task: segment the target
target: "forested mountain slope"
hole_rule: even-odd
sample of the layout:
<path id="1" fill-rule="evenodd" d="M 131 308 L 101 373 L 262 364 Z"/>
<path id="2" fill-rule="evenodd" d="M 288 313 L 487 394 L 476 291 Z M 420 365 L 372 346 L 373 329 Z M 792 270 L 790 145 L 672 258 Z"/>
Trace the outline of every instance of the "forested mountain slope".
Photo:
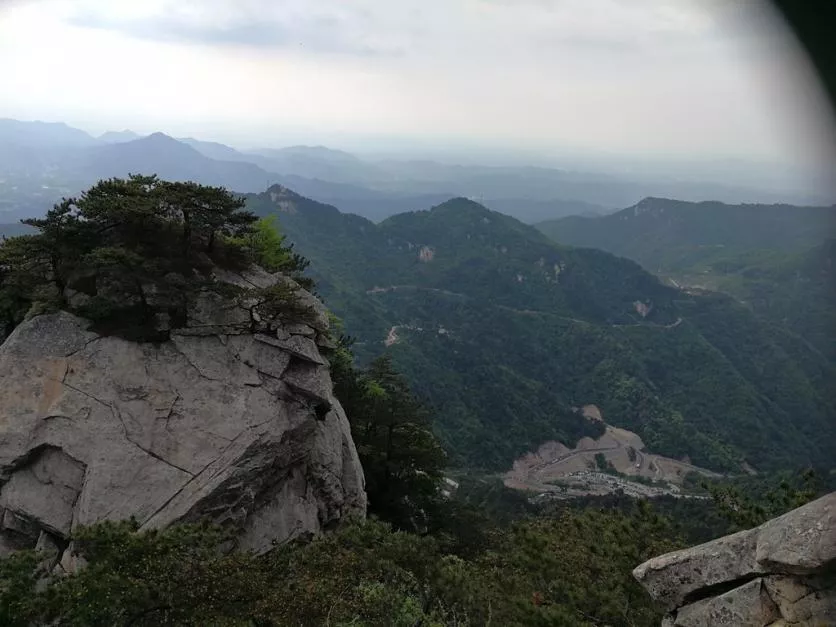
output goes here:
<path id="1" fill-rule="evenodd" d="M 649 198 L 635 206 L 603 218 L 568 218 L 538 224 L 539 229 L 559 243 L 599 248 L 637 261 L 647 269 L 670 279 L 677 285 L 723 292 L 734 296 L 764 320 L 801 336 L 836 364 L 836 356 L 833 335 L 836 324 L 836 277 L 833 272 L 836 253 L 836 207 L 799 207 L 784 205 L 725 205 L 721 203 L 693 203 Z"/>
<path id="2" fill-rule="evenodd" d="M 706 268 L 682 279 L 731 294 L 747 305 L 763 319 L 800 335 L 836 364 L 836 341 L 833 336 L 836 329 L 836 239 L 829 239 L 823 243 L 800 252 L 755 251 L 721 259 L 712 263 Z"/>
<path id="3" fill-rule="evenodd" d="M 834 452 L 834 409 L 822 385 L 834 375 L 826 360 L 798 337 L 761 323 L 747 308 L 720 294 L 696 295 L 666 286 L 633 262 L 599 251 L 558 246 L 533 228 L 465 199 L 454 199 L 432 209 L 397 215 L 377 225 L 277 187 L 248 198 L 250 208 L 263 215 L 275 213 L 298 251 L 311 259 L 321 294 L 358 340 L 357 353 L 365 359 L 388 350 L 415 389 L 432 404 L 437 416 L 436 428 L 456 464 L 496 468 L 506 466 L 517 455 L 548 439 L 574 440 L 597 429 L 571 409 L 590 402 L 600 406 L 609 422 L 638 432 L 653 451 L 721 470 L 736 470 L 744 460 L 758 469 L 814 462 L 828 463 Z"/>

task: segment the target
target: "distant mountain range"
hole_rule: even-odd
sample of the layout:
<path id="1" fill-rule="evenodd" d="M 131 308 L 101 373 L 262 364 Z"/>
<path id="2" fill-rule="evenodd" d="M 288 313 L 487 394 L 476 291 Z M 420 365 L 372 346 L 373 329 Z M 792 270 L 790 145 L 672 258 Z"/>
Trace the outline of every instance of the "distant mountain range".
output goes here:
<path id="1" fill-rule="evenodd" d="M 6 148 L 11 147 L 44 148 L 69 147 L 84 147 L 96 145 L 99 141 L 82 130 L 71 127 L 63 123 L 52 123 L 39 121 L 25 122 L 10 119 L 0 118 L 0 144 Z"/>
<path id="2" fill-rule="evenodd" d="M 296 146 L 243 152 L 223 144 L 191 138 L 175 139 L 158 132 L 143 137 L 129 130 L 105 133 L 97 138 L 64 124 L 2 119 L 0 123 L 0 208 L 10 221 L 23 216 L 41 213 L 48 205 L 64 195 L 76 193 L 103 177 L 152 172 L 169 179 L 191 179 L 208 184 L 222 185 L 238 193 L 257 192 L 276 182 L 316 199 L 376 221 L 405 211 L 416 210 L 456 196 L 468 197 L 529 223 L 570 215 L 600 215 L 624 207 L 652 194 L 696 200 L 715 198 L 732 202 L 749 200 L 813 202 L 802 195 L 683 180 L 634 180 L 626 177 L 531 166 L 501 166 L 454 165 L 425 160 L 369 159 L 321 146 Z"/>
<path id="3" fill-rule="evenodd" d="M 222 161 L 206 157 L 191 146 L 161 133 L 156 133 L 135 140 L 92 147 L 79 154 L 76 160 L 64 166 L 64 171 L 74 179 L 90 184 L 102 178 L 124 176 L 129 173 L 155 173 L 168 180 L 191 180 L 202 184 L 222 186 L 235 190 L 263 189 L 278 181 L 278 175 L 266 171 L 254 164 L 243 161 Z"/>

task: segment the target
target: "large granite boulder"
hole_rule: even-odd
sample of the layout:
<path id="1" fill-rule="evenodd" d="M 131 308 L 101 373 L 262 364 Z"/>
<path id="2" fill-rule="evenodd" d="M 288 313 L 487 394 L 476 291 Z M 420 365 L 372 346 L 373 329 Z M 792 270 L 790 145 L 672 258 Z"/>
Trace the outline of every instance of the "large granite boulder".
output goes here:
<path id="1" fill-rule="evenodd" d="M 728 625 L 763 627 L 770 625 L 836 625 L 836 493 L 832 493 L 767 522 L 757 528 L 741 532 L 700 545 L 654 558 L 637 567 L 633 572 L 634 576 L 658 602 L 669 611 L 664 624 L 685 627 Z"/>
<path id="2" fill-rule="evenodd" d="M 71 529 L 99 521 L 135 518 L 143 528 L 163 527 L 178 521 L 209 520 L 235 528 L 239 548 L 265 552 L 275 543 L 321 531 L 350 516 L 363 516 L 366 505 L 363 476 L 344 411 L 333 394 L 328 366 L 318 346 L 328 344 L 328 318 L 316 298 L 300 289 L 299 294 L 311 307 L 308 321 L 283 324 L 272 321 L 254 328 L 251 311 L 210 294 L 199 300 L 186 328 L 172 330 L 169 342 L 139 343 L 95 333 L 86 320 L 64 312 L 38 316 L 21 324 L 0 347 L 0 552 L 35 546 L 64 551 Z M 259 287 L 284 278 L 255 274 Z M 239 278 L 243 284 L 255 284 L 250 276 Z M 73 561 L 67 553 L 60 562 Z"/>
<path id="3" fill-rule="evenodd" d="M 633 571 L 634 577 L 641 583 L 654 599 L 671 609 L 681 606 L 690 597 L 704 588 L 739 579 L 744 579 L 757 570 L 755 559 L 757 536 L 756 530 L 747 530 L 699 546 L 670 553 L 654 558 L 642 564 Z"/>

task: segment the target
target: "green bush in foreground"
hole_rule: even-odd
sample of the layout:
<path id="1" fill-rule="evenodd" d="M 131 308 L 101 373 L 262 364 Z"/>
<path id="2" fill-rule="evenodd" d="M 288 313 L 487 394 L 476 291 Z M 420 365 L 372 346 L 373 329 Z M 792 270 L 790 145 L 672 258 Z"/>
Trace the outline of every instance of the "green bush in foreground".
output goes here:
<path id="1" fill-rule="evenodd" d="M 457 557 L 439 537 L 394 531 L 387 524 L 371 521 L 346 525 L 309 543 L 289 543 L 262 557 L 246 552 L 224 552 L 227 534 L 214 527 L 186 525 L 159 531 L 137 532 L 133 523 L 102 523 L 77 531 L 73 542 L 88 565 L 72 576 L 46 576 L 40 557 L 26 551 L 0 561 L 0 621 L 7 626 L 45 624 L 79 626 L 102 625 L 404 625 L 657 625 L 659 616 L 629 572 L 641 560 L 673 547 L 665 521 L 643 507 L 626 514 L 588 510 L 520 523 L 491 531 L 489 547 L 470 558 Z"/>

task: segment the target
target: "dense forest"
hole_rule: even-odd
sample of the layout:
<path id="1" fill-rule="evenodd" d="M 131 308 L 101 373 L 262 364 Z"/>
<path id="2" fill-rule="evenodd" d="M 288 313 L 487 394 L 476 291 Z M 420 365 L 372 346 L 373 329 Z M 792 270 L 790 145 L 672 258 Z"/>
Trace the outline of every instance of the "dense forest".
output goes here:
<path id="1" fill-rule="evenodd" d="M 506 469 L 515 457 L 551 438 L 573 445 L 580 436 L 600 434 L 599 427 L 580 418 L 573 408 L 594 402 L 608 422 L 638 432 L 650 450 L 722 471 L 739 471 L 743 462 L 762 470 L 832 460 L 836 409 L 826 384 L 834 377 L 834 365 L 805 339 L 754 315 L 750 308 L 726 295 L 688 292 L 665 285 L 634 262 L 599 251 L 557 245 L 535 229 L 466 199 L 455 199 L 430 210 L 397 215 L 377 225 L 276 186 L 264 194 L 248 197 L 248 207 L 257 215 L 278 215 L 289 240 L 312 261 L 311 272 L 327 305 L 344 319 L 362 364 L 386 352 L 417 394 L 434 410 L 436 430 L 454 466 Z"/>
<path id="2" fill-rule="evenodd" d="M 799 251 L 777 251 L 773 249 L 730 253 L 689 269 L 681 275 L 681 281 L 732 295 L 765 321 L 792 334 L 800 336 L 832 363 L 836 363 L 836 342 L 833 331 L 836 327 L 836 239 L 831 238 L 818 245 Z"/>

